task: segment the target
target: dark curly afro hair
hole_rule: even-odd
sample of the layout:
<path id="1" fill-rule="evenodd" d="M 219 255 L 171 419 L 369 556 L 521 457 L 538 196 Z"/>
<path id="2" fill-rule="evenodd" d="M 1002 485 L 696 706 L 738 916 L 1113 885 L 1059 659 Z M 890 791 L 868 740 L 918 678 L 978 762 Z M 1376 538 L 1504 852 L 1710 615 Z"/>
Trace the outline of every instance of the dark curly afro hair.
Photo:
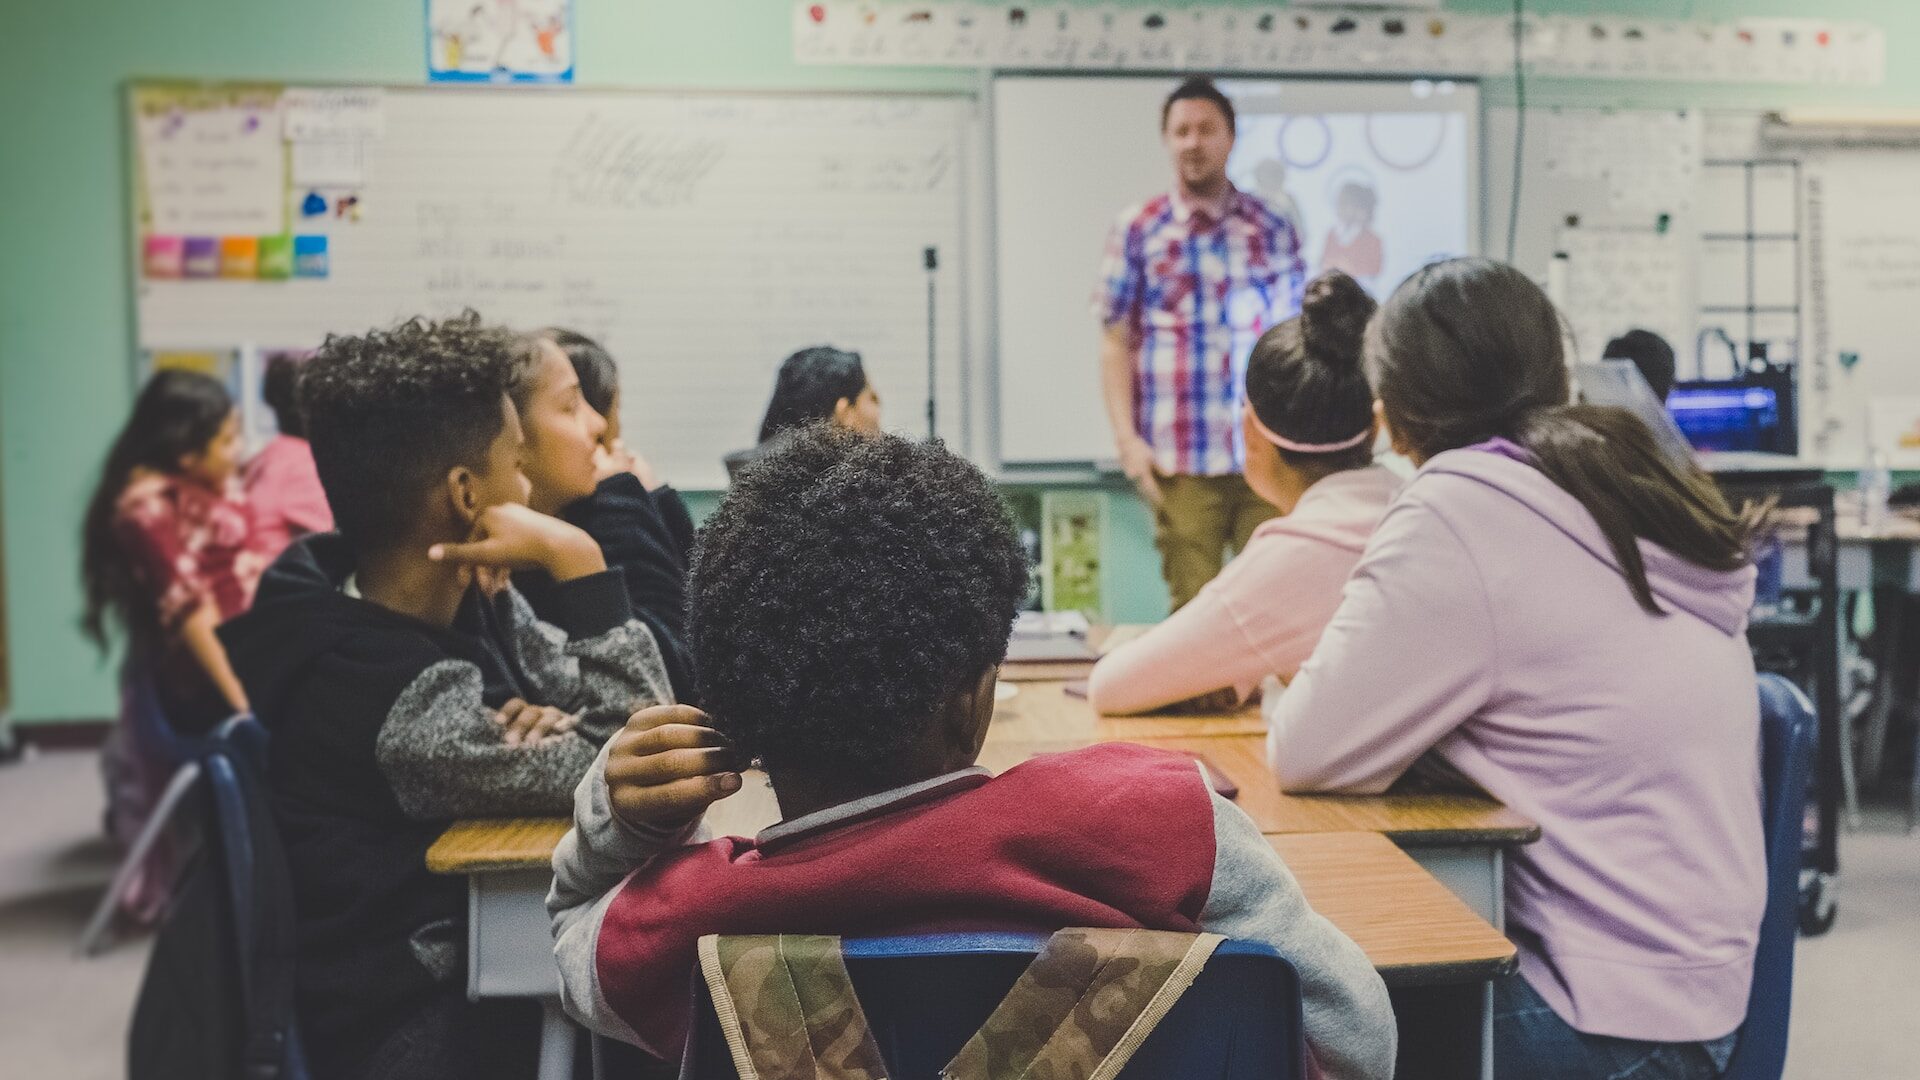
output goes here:
<path id="1" fill-rule="evenodd" d="M 938 444 L 859 434 L 822 423 L 799 429 L 777 450 L 744 471 L 704 527 L 693 558 L 689 586 L 689 637 L 704 707 L 736 748 L 777 774 L 787 769 L 830 770 L 877 782 L 896 781 L 895 764 L 955 696 L 1003 659 L 1014 618 L 1029 586 L 1024 555 L 1000 496 L 978 469 Z"/>
<path id="2" fill-rule="evenodd" d="M 341 533 L 361 551 L 400 542 L 407 535 L 427 491 L 458 465 L 480 466 L 504 423 L 503 398 L 535 353 L 532 339 L 486 323 L 471 311 L 438 323 L 418 318 L 361 336 L 329 335 L 318 352 L 303 365 L 298 394 L 319 476 Z"/>

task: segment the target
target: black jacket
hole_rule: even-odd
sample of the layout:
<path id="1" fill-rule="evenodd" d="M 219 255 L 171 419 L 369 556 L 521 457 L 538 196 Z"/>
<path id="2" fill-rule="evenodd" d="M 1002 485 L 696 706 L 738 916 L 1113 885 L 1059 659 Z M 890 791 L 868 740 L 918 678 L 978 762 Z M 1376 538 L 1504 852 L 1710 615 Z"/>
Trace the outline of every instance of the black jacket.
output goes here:
<path id="1" fill-rule="evenodd" d="M 600 482 L 594 494 L 566 506 L 559 516 L 587 532 L 601 547 L 607 566 L 622 570 L 633 613 L 655 636 L 677 701 L 695 704 L 694 674 L 685 639 L 686 579 L 694 532 L 693 520 L 679 494 L 667 485 L 649 492 L 635 475 L 623 472 Z M 549 620 L 555 604 L 553 578 L 539 570 L 516 572 L 513 582 L 542 620 Z"/>
<path id="2" fill-rule="evenodd" d="M 490 601 L 471 593 L 454 629 L 429 625 L 344 592 L 353 570 L 353 554 L 337 534 L 323 534 L 299 540 L 265 573 L 251 611 L 225 624 L 219 633 L 259 719 L 272 734 L 268 769 L 276 818 L 287 853 L 298 918 L 298 1007 L 315 1075 L 328 1078 L 353 1068 L 438 989 L 464 978 L 466 881 L 427 872 L 424 853 L 450 822 L 463 816 L 566 815 L 573 790 L 605 739 L 634 708 L 670 699 L 661 662 L 650 637 L 632 620 L 618 571 L 567 582 L 557 588 L 552 627 L 538 625 L 524 600 L 510 589 Z M 501 739 L 494 713 L 512 696 L 581 713 L 580 733 L 536 747 L 508 747 Z"/>

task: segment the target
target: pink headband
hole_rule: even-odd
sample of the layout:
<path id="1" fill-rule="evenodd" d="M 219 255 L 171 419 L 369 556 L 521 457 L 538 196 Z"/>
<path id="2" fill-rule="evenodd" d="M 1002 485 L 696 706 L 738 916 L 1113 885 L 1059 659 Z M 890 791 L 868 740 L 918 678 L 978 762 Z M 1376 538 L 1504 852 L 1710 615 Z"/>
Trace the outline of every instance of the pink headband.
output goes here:
<path id="1" fill-rule="evenodd" d="M 1310 444 L 1297 442 L 1286 438 L 1269 429 L 1248 405 L 1248 414 L 1257 430 L 1269 441 L 1279 448 L 1298 453 L 1316 454 L 1334 452 L 1354 448 L 1368 442 L 1374 435 L 1373 425 L 1350 438 L 1336 443 Z"/>

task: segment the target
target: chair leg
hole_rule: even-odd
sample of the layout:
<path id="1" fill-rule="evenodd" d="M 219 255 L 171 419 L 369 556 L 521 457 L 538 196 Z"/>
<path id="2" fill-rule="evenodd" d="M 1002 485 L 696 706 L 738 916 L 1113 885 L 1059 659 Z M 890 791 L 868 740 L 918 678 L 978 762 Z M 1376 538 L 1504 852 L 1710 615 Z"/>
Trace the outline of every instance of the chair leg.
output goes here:
<path id="1" fill-rule="evenodd" d="M 543 1019 L 538 1071 L 539 1080 L 572 1080 L 576 1030 L 557 999 L 550 998 L 543 1001 Z"/>
<path id="2" fill-rule="evenodd" d="M 144 825 L 120 864 L 99 903 L 82 932 L 75 951 L 82 957 L 97 956 L 110 940 L 107 934 L 115 912 L 130 883 L 166 829 L 179 805 L 189 793 L 200 777 L 201 766 L 190 760 L 175 771 Z"/>
<path id="3" fill-rule="evenodd" d="M 1916 717 L 1916 725 L 1913 737 L 1914 750 L 1910 783 L 1909 799 L 1907 819 L 1907 831 L 1910 836 L 1920 830 L 1920 717 Z"/>

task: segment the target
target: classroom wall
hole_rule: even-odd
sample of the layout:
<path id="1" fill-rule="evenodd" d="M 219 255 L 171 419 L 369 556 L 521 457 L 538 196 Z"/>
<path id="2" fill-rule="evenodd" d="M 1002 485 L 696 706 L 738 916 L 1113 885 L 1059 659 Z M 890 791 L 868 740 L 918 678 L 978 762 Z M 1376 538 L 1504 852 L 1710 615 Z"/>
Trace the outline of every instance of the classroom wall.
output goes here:
<path id="1" fill-rule="evenodd" d="M 94 470 L 132 395 L 126 164 L 120 91 L 127 78 L 156 76 L 410 83 L 424 79 L 423 6 L 418 0 L 170 0 L 9 4 L 7 59 L 0 70 L 0 391 L 0 535 L 15 717 L 20 723 L 109 716 L 116 707 L 111 669 L 78 634 L 77 524 Z M 975 84 L 970 72 L 801 68 L 789 61 L 788 0 L 577 0 L 580 78 L 585 83 L 627 86 L 964 90 Z M 1535 83 L 1528 98 L 1538 104 L 1774 106 L 1810 102 L 1920 104 L 1920 5 L 1907 0 L 1825 0 L 1821 15 L 1874 20 L 1889 32 L 1888 83 L 1879 89 L 1648 85 L 1566 80 Z M 1109 499 L 1105 570 L 1110 616 L 1127 622 L 1158 618 L 1166 609 L 1147 513 L 1121 484 L 1092 485 Z M 1804 0 L 1613 0 L 1605 3 L 1541 0 L 1529 10 L 1720 18 L 1807 13 Z M 1500 79 L 1486 84 L 1487 104 L 1511 102 L 1512 84 Z M 1509 11 L 1504 0 L 1455 0 L 1451 8 Z"/>

